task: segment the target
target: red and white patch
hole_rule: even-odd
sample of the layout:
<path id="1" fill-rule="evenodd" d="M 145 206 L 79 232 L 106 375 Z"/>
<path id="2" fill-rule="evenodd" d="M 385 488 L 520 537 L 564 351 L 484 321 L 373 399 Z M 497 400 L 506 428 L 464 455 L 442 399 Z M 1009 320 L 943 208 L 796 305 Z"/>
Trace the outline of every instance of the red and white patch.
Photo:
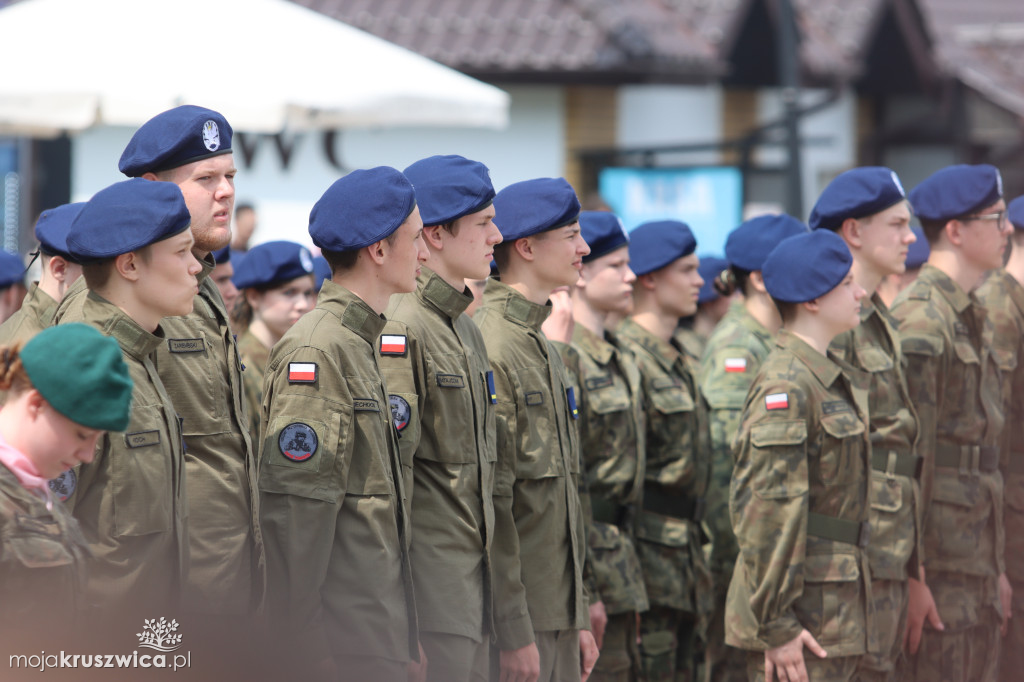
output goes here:
<path id="1" fill-rule="evenodd" d="M 745 358 L 725 358 L 725 371 L 731 373 L 742 373 L 746 372 L 747 362 Z"/>
<path id="2" fill-rule="evenodd" d="M 787 409 L 789 406 L 788 397 L 788 393 L 778 393 L 767 395 L 765 399 L 766 409 L 770 410 L 783 409 Z"/>
<path id="3" fill-rule="evenodd" d="M 406 351 L 407 339 L 406 335 L 393 335 L 385 334 L 381 336 L 380 351 L 382 354 L 395 355 L 404 355 Z"/>
<path id="4" fill-rule="evenodd" d="M 316 363 L 302 363 L 290 362 L 288 368 L 288 380 L 292 383 L 312 383 L 316 381 L 317 375 L 317 367 Z"/>

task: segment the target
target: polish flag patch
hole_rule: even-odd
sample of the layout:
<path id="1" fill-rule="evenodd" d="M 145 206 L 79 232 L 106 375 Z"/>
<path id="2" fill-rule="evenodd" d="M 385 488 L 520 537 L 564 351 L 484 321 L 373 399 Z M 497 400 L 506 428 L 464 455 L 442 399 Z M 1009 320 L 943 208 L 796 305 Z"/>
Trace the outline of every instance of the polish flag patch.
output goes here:
<path id="1" fill-rule="evenodd" d="M 787 409 L 789 405 L 787 393 L 778 393 L 767 395 L 765 399 L 766 410 Z"/>
<path id="2" fill-rule="evenodd" d="M 317 363 L 304 363 L 290 362 L 288 366 L 288 377 L 289 383 L 314 383 L 317 378 Z"/>
<path id="3" fill-rule="evenodd" d="M 381 336 L 380 347 L 380 353 L 387 355 L 406 355 L 407 337 L 404 335 L 393 335 L 385 334 Z"/>
<path id="4" fill-rule="evenodd" d="M 747 362 L 745 358 L 725 358 L 725 371 L 731 373 L 742 373 L 746 372 Z"/>

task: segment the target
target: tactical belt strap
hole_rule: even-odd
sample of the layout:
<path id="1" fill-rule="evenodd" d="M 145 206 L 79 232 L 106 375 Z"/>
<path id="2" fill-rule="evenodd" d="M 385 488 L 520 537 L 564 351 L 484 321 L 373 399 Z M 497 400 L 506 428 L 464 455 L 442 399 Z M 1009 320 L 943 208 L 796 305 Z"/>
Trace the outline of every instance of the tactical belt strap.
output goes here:
<path id="1" fill-rule="evenodd" d="M 863 548 L 867 546 L 870 538 L 870 525 L 868 521 L 860 522 L 809 512 L 807 526 L 807 534 L 821 538 L 851 544 Z"/>
<path id="2" fill-rule="evenodd" d="M 979 470 L 985 472 L 993 472 L 998 468 L 999 458 L 999 449 L 995 446 L 963 445 L 941 442 L 936 444 L 935 453 L 935 465 L 943 467 L 956 468 L 966 471 Z"/>
<path id="3" fill-rule="evenodd" d="M 703 518 L 705 502 L 703 497 L 693 498 L 680 494 L 668 493 L 661 488 L 645 484 L 643 506 L 644 510 L 676 518 L 693 521 L 699 523 Z"/>
<path id="4" fill-rule="evenodd" d="M 634 505 L 623 505 L 610 500 L 591 495 L 591 506 L 593 518 L 596 522 L 620 526 L 625 526 L 631 524 L 634 509 Z"/>
<path id="5" fill-rule="evenodd" d="M 923 458 L 906 451 L 892 450 L 872 451 L 872 468 L 878 471 L 918 479 L 921 473 Z M 893 465 L 890 467 L 890 460 L 894 460 Z"/>

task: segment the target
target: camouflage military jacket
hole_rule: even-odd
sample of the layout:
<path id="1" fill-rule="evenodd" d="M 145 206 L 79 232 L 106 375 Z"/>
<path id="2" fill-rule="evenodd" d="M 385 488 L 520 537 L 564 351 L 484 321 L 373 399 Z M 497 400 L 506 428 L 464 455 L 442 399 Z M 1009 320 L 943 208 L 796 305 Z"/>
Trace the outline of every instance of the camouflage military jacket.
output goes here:
<path id="1" fill-rule="evenodd" d="M 1004 420 L 997 367 L 992 357 L 993 328 L 976 296 L 965 292 L 943 272 L 926 263 L 917 279 L 896 298 L 891 312 L 898 321 L 902 349 L 908 361 L 907 384 L 919 419 L 919 451 L 925 458 L 922 479 L 922 535 L 929 580 L 939 572 L 978 577 L 976 588 L 964 590 L 932 590 L 945 627 L 965 627 L 978 621 L 980 609 L 987 605 L 999 609 L 993 579 L 1004 571 L 1002 511 L 1003 481 L 997 467 L 998 451 Z"/>
<path id="2" fill-rule="evenodd" d="M 707 614 L 711 607 L 711 579 L 704 556 L 699 525 L 710 473 L 710 453 L 706 403 L 696 388 L 696 362 L 673 344 L 663 341 L 627 318 L 619 326 L 617 334 L 624 348 L 631 352 L 641 372 L 646 424 L 646 466 L 643 507 L 637 522 L 638 549 L 650 603 L 696 614 Z"/>
<path id="3" fill-rule="evenodd" d="M 733 467 L 732 444 L 739 427 L 740 415 L 750 387 L 761 365 L 773 347 L 772 334 L 751 315 L 740 302 L 732 305 L 708 340 L 709 351 L 702 358 L 699 376 L 699 388 L 709 405 L 710 440 L 712 451 L 712 473 L 707 496 L 707 511 L 705 522 L 711 531 L 713 543 L 711 558 L 711 567 L 716 576 L 724 576 L 726 584 L 731 575 L 738 549 L 729 516 L 728 497 Z"/>
<path id="4" fill-rule="evenodd" d="M 21 308 L 0 325 L 0 345 L 10 345 L 17 341 L 26 341 L 42 330 L 52 326 L 58 303 L 46 293 L 40 289 L 38 283 L 34 283 L 29 290 L 23 301 Z"/>
<path id="5" fill-rule="evenodd" d="M 258 443 L 260 418 L 262 403 L 263 380 L 270 353 L 269 349 L 247 329 L 237 340 L 238 351 L 243 368 L 242 379 L 247 412 L 249 420 L 249 430 L 250 440 L 254 443 Z"/>
<path id="6" fill-rule="evenodd" d="M 534 641 L 533 632 L 589 628 L 588 600 L 582 576 L 586 540 L 579 496 L 580 459 L 574 397 L 562 360 L 540 330 L 551 309 L 531 302 L 509 286 L 491 278 L 487 283 L 482 302 L 473 319 L 481 330 L 494 373 L 497 402 L 496 423 L 497 463 L 494 492 L 495 534 L 492 546 L 496 643 L 502 651 L 520 648 Z"/>
<path id="7" fill-rule="evenodd" d="M 138 609 L 145 605 L 177 607 L 189 563 L 187 494 L 182 435 L 178 415 L 158 375 L 154 361 L 157 347 L 167 342 L 160 328 L 155 335 L 144 330 L 122 311 L 93 292 L 88 292 L 82 303 L 80 321 L 91 324 L 119 342 L 134 385 L 130 424 L 124 433 L 106 433 L 98 443 L 93 462 L 81 465 L 62 478 L 74 487 L 66 503 L 79 523 L 93 554 L 84 602 L 86 609 L 103 610 L 115 605 Z"/>
<path id="8" fill-rule="evenodd" d="M 589 574 L 593 588 L 609 614 L 645 611 L 649 606 L 641 568 L 634 544 L 636 511 L 642 499 L 645 427 L 639 371 L 631 357 L 619 350 L 611 333 L 602 338 L 578 323 L 574 329 L 572 345 L 557 344 L 570 375 L 578 399 L 580 438 L 585 482 L 581 494 L 585 509 L 589 509 L 587 535 Z"/>
<path id="9" fill-rule="evenodd" d="M 746 650 L 765 650 L 792 641 L 805 627 L 832 657 L 860 655 L 867 651 L 869 574 L 862 548 L 869 506 L 866 393 L 856 390 L 842 367 L 784 329 L 777 334 L 776 347 L 759 370 L 744 407 L 735 450 L 735 470 L 730 492 L 731 516 L 740 550 L 726 604 L 726 642 Z"/>
<path id="10" fill-rule="evenodd" d="M 267 620 L 286 636 L 295 658 L 314 667 L 332 657 L 342 662 L 347 655 L 371 656 L 403 662 L 417 657 L 418 634 L 409 554 L 410 526 L 404 507 L 397 438 L 374 350 L 386 321 L 353 293 L 326 279 L 315 308 L 301 318 L 272 349 L 264 384 L 259 481 L 262 523 L 268 558 Z"/>
<path id="11" fill-rule="evenodd" d="M 677 346 L 683 350 L 690 358 L 698 362 L 702 359 L 708 346 L 708 339 L 703 337 L 690 327 L 684 326 L 680 326 L 673 335 L 673 340 Z"/>
<path id="12" fill-rule="evenodd" d="M 917 418 L 907 387 L 899 336 L 895 329 L 897 323 L 893 318 L 877 293 L 862 301 L 861 325 L 833 340 L 831 349 L 837 356 L 863 372 L 868 381 L 872 465 L 871 542 L 867 549 L 873 580 L 904 580 L 907 576 L 918 578 L 918 541 L 916 509 L 918 494 Z"/>
<path id="13" fill-rule="evenodd" d="M 495 411 L 490 388 L 493 382 L 486 350 L 479 330 L 464 312 L 473 298 L 467 290 L 458 291 L 436 274 L 423 267 L 415 292 L 391 297 L 384 334 L 389 343 L 378 345 L 379 364 L 388 389 L 392 417 L 400 434 L 399 445 L 407 477 L 414 542 L 411 555 L 420 626 L 422 630 L 457 634 L 482 642 L 491 631 L 491 609 L 489 551 L 494 529 L 493 485 L 496 458 Z"/>

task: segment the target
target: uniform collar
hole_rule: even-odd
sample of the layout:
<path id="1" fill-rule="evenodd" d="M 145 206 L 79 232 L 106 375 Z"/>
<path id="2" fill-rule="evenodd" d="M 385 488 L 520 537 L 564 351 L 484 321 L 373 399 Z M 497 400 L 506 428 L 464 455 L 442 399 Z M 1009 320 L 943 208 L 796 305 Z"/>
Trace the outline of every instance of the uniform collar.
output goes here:
<path id="1" fill-rule="evenodd" d="M 28 314 L 34 316 L 37 321 L 41 323 L 44 328 L 52 325 L 58 304 L 52 297 L 40 288 L 38 283 L 33 283 L 22 305 L 22 309 Z"/>
<path id="2" fill-rule="evenodd" d="M 1005 269 L 1001 269 L 994 272 L 992 276 L 997 276 L 1002 278 L 1005 282 L 1005 288 L 1018 311 L 1024 314 L 1024 287 L 1017 281 L 1015 277 L 1004 270 Z"/>
<path id="3" fill-rule="evenodd" d="M 500 310 L 505 318 L 535 331 L 540 332 L 543 323 L 551 313 L 551 308 L 549 304 L 541 305 L 531 302 L 515 289 L 495 279 L 489 279 L 484 290 L 482 304 L 492 306 Z"/>
<path id="4" fill-rule="evenodd" d="M 577 323 L 574 328 L 572 342 L 578 348 L 600 365 L 607 365 L 617 354 L 617 349 L 605 338 L 599 337 L 589 329 Z"/>
<path id="5" fill-rule="evenodd" d="M 473 299 L 467 288 L 460 292 L 453 287 L 439 275 L 428 268 L 422 267 L 418 280 L 416 295 L 452 319 L 458 318 L 468 307 Z"/>
<path id="6" fill-rule="evenodd" d="M 926 263 L 921 270 L 918 277 L 922 282 L 931 285 L 931 288 L 939 292 L 949 303 L 959 315 L 974 303 L 973 296 L 964 291 L 952 278 L 938 268 Z"/>
<path id="7" fill-rule="evenodd" d="M 208 253 L 205 257 L 198 259 L 202 269 L 197 275 L 197 280 L 200 284 L 208 278 L 216 264 L 212 253 Z"/>
<path id="8" fill-rule="evenodd" d="M 830 357 L 824 356 L 797 336 L 785 329 L 781 329 L 776 337 L 776 343 L 778 347 L 789 351 L 805 364 L 822 384 L 827 387 L 832 385 L 841 373 L 841 367 Z"/>
<path id="9" fill-rule="evenodd" d="M 83 312 L 85 319 L 98 325 L 102 333 L 115 339 L 125 353 L 140 361 L 161 345 L 164 340 L 163 332 L 158 326 L 156 334 L 147 331 L 123 311 L 90 289 L 84 305 Z"/>
<path id="10" fill-rule="evenodd" d="M 670 343 L 663 341 L 635 322 L 630 318 L 625 318 L 616 330 L 619 335 L 640 345 L 650 352 L 665 369 L 670 369 L 682 355 L 679 349 Z"/>
<path id="11" fill-rule="evenodd" d="M 339 317 L 343 325 L 358 335 L 371 345 L 375 345 L 377 339 L 385 327 L 386 319 L 377 313 L 360 298 L 349 290 L 335 283 L 329 279 L 325 279 L 316 306 L 326 309 Z"/>

